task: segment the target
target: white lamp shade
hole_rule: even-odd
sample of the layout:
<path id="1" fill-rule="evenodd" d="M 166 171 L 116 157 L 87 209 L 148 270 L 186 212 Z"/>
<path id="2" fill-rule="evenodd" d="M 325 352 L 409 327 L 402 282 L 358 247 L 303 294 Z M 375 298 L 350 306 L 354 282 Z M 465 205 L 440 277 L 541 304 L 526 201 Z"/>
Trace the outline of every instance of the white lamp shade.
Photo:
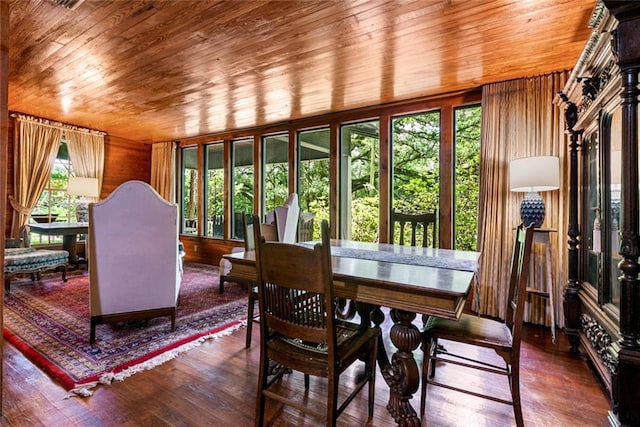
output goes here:
<path id="1" fill-rule="evenodd" d="M 510 190 L 516 192 L 538 192 L 555 190 L 559 188 L 560 178 L 559 158 L 552 156 L 540 156 L 536 157 L 528 157 L 515 159 L 510 162 L 509 167 L 509 180 Z"/>
<path id="2" fill-rule="evenodd" d="M 67 190 L 67 194 L 71 196 L 95 197 L 99 197 L 98 178 L 76 177 L 69 177 L 69 180 Z"/>

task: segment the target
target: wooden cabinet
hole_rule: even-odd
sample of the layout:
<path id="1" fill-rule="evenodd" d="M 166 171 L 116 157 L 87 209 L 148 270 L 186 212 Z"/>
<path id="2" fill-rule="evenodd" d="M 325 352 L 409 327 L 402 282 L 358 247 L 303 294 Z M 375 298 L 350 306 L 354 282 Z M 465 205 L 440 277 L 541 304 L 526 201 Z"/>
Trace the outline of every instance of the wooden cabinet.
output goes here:
<path id="1" fill-rule="evenodd" d="M 558 103 L 565 109 L 570 152 L 570 176 L 568 281 L 565 291 L 565 331 L 569 337 L 574 352 L 584 351 L 610 392 L 612 407 L 609 418 L 610 425 L 640 425 L 640 301 L 639 258 L 640 252 L 640 216 L 638 170 L 638 95 L 638 76 L 640 67 L 640 2 L 597 1 L 592 20 L 593 34 L 578 61 L 566 86 L 558 98 Z"/>

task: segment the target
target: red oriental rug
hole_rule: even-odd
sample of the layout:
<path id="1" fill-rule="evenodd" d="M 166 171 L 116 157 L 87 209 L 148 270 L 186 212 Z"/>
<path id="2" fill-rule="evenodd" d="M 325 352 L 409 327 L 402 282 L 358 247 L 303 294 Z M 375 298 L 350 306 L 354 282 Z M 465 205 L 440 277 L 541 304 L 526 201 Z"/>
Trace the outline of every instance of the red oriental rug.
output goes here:
<path id="1" fill-rule="evenodd" d="M 120 381 L 137 372 L 152 368 L 210 339 L 229 334 L 243 325 L 246 318 L 247 292 L 241 286 L 226 284 L 224 294 L 218 294 L 218 269 L 204 264 L 185 263 L 180 293 L 180 305 L 177 310 L 175 331 L 171 332 L 169 316 L 144 321 L 124 322 L 113 325 L 99 325 L 96 330 L 96 344 L 89 345 L 89 280 L 87 272 L 70 273 L 67 283 L 62 282 L 59 273 L 44 275 L 40 282 L 31 282 L 29 278 L 12 280 L 11 291 L 4 301 L 4 337 L 29 359 L 74 395 L 89 396 L 96 385 Z"/>

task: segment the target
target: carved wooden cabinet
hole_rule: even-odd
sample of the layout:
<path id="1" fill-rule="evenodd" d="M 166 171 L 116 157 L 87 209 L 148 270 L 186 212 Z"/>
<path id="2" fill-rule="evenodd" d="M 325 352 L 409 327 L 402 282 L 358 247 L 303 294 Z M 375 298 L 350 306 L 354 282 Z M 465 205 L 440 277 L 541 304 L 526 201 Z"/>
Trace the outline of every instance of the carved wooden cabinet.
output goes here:
<path id="1" fill-rule="evenodd" d="M 565 330 L 574 352 L 584 351 L 610 392 L 612 407 L 609 417 L 610 425 L 640 425 L 640 287 L 638 258 L 640 254 L 638 158 L 638 74 L 640 70 L 640 2 L 597 1 L 590 25 L 595 29 L 557 102 L 565 109 L 569 147 L 570 170 L 569 175 L 570 187 L 568 239 L 568 281 L 565 291 Z"/>

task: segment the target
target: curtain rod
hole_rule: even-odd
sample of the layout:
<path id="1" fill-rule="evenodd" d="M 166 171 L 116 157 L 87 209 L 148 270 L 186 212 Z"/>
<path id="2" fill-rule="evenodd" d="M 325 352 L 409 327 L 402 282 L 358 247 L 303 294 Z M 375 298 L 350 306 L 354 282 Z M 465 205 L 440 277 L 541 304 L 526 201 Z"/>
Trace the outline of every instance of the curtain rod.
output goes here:
<path id="1" fill-rule="evenodd" d="M 66 124 L 59 122 L 27 115 L 19 113 L 12 113 L 11 117 L 21 120 L 36 123 L 42 126 L 50 127 L 60 129 L 67 131 L 84 132 L 99 135 L 105 136 L 108 134 L 102 131 L 86 128 L 84 128 L 73 125 Z"/>

